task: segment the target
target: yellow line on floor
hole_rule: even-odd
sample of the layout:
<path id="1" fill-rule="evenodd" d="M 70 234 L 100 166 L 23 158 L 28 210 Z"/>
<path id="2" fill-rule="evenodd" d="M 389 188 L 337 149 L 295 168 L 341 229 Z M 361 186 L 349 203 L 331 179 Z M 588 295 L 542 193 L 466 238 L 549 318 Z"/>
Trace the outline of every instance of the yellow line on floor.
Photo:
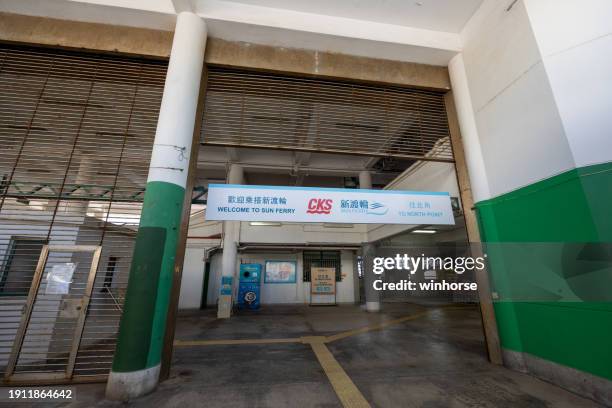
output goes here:
<path id="1" fill-rule="evenodd" d="M 334 357 L 325 344 L 331 342 L 359 334 L 383 329 L 389 326 L 416 319 L 435 311 L 464 309 L 467 307 L 450 306 L 425 310 L 414 314 L 368 326 L 343 332 L 330 336 L 307 336 L 299 338 L 253 339 L 202 340 L 174 340 L 174 347 L 225 345 L 262 344 L 297 343 L 309 344 L 323 369 L 344 408 L 370 408 L 370 405 L 353 382 Z"/>
<path id="2" fill-rule="evenodd" d="M 344 408 L 369 408 L 370 405 L 350 378 L 337 361 L 324 343 L 325 339 L 323 336 L 316 336 L 309 338 L 304 338 L 310 345 L 332 386 L 334 390 L 341 402 Z"/>
<path id="3" fill-rule="evenodd" d="M 326 337 L 326 342 L 331 342 L 355 335 L 371 331 L 381 330 L 389 326 L 401 323 L 407 321 L 417 319 L 428 314 L 430 311 L 424 311 L 415 314 L 387 321 L 373 325 L 368 326 L 343 332 L 330 336 Z"/>
<path id="4" fill-rule="evenodd" d="M 464 309 L 467 307 L 457 306 L 444 306 L 433 309 L 429 309 L 410 315 L 390 320 L 376 324 L 339 333 L 331 336 L 327 336 L 326 341 L 328 343 L 355 335 L 373 331 L 381 330 L 389 326 L 398 324 L 404 322 L 417 319 L 435 311 L 444 310 L 451 310 Z"/>
<path id="5" fill-rule="evenodd" d="M 225 340 L 221 339 L 213 340 L 174 340 L 174 346 L 178 347 L 201 346 L 224 345 L 261 344 L 296 343 L 304 343 L 309 344 L 312 338 L 327 343 L 335 341 L 359 334 L 365 333 L 371 331 L 381 330 L 387 327 L 408 321 L 417 319 L 435 311 L 446 310 L 459 310 L 469 308 L 464 306 L 445 306 L 439 308 L 429 309 L 410 315 L 355 329 L 343 332 L 330 336 L 316 336 L 296 338 L 248 339 L 229 339 Z"/>
<path id="6" fill-rule="evenodd" d="M 199 346 L 222 345 L 232 345 L 255 344 L 266 344 L 289 343 L 302 343 L 302 340 L 299 338 L 278 338 L 274 339 L 238 339 L 216 340 L 174 340 L 174 346 L 178 347 Z"/>

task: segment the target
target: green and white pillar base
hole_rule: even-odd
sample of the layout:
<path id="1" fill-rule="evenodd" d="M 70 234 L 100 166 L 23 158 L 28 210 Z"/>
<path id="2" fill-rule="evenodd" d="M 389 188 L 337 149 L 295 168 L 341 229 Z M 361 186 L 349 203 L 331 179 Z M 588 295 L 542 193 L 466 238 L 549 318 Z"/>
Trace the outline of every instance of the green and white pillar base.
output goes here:
<path id="1" fill-rule="evenodd" d="M 107 385 L 107 398 L 117 400 L 126 401 L 146 394 L 154 390 L 158 383 L 161 366 L 161 363 L 153 367 L 135 371 L 125 372 L 112 372 L 112 386 L 109 377 L 109 382 Z"/>
<path id="2" fill-rule="evenodd" d="M 158 383 L 163 343 L 183 205 L 203 66 L 206 32 L 204 21 L 193 12 L 181 12 L 178 16 L 153 148 L 141 218 L 131 265 L 127 292 L 112 369 L 107 383 L 106 396 L 111 399 L 128 400 L 151 392 Z"/>

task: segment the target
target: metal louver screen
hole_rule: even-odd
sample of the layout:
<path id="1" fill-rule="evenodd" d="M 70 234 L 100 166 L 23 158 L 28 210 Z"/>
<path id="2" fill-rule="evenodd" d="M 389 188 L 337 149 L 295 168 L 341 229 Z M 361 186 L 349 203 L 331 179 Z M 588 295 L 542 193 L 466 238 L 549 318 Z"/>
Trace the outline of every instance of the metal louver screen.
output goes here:
<path id="1" fill-rule="evenodd" d="M 386 86 L 377 86 L 311 78 L 300 78 L 276 74 L 243 71 L 209 66 L 202 137 L 203 144 L 351 154 L 452 162 L 454 157 L 448 140 L 449 133 L 443 94 L 439 92 Z"/>
<path id="2" fill-rule="evenodd" d="M 9 379 L 28 378 L 33 382 L 89 380 L 106 376 L 111 366 L 135 237 L 137 231 L 166 70 L 168 62 L 7 45 L 0 46 L 0 371 L 9 371 Z M 49 253 L 42 268 L 37 267 L 42 254 Z M 94 252 L 101 247 L 98 263 Z M 41 271 L 39 278 L 34 275 L 37 269 Z"/>

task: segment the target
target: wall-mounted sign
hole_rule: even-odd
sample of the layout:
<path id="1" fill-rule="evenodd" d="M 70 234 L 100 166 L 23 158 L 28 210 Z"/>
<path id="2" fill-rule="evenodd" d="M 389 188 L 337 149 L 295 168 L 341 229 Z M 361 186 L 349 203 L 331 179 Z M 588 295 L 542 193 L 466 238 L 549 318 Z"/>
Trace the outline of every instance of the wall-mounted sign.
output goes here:
<path id="1" fill-rule="evenodd" d="M 231 296 L 232 294 L 232 283 L 233 277 L 229 276 L 222 276 L 220 291 L 220 295 L 225 296 Z"/>
<path id="2" fill-rule="evenodd" d="M 297 263 L 294 261 L 265 261 L 265 268 L 264 283 L 296 283 L 297 279 Z"/>
<path id="3" fill-rule="evenodd" d="M 335 295 L 336 279 L 336 269 L 332 267 L 311 267 L 311 295 Z"/>
<path id="4" fill-rule="evenodd" d="M 206 215 L 207 220 L 267 221 L 371 224 L 454 225 L 454 218 L 449 194 L 445 192 L 419 192 L 409 191 L 298 187 L 210 184 L 208 192 Z"/>

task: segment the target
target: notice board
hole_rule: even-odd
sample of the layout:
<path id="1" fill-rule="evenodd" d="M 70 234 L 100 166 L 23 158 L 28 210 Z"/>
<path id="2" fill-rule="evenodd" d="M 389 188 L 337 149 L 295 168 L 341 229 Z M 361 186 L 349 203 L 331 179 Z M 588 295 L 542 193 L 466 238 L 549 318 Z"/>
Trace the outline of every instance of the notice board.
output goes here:
<path id="1" fill-rule="evenodd" d="M 332 267 L 311 267 L 311 304 L 316 305 L 336 305 L 336 268 Z"/>

